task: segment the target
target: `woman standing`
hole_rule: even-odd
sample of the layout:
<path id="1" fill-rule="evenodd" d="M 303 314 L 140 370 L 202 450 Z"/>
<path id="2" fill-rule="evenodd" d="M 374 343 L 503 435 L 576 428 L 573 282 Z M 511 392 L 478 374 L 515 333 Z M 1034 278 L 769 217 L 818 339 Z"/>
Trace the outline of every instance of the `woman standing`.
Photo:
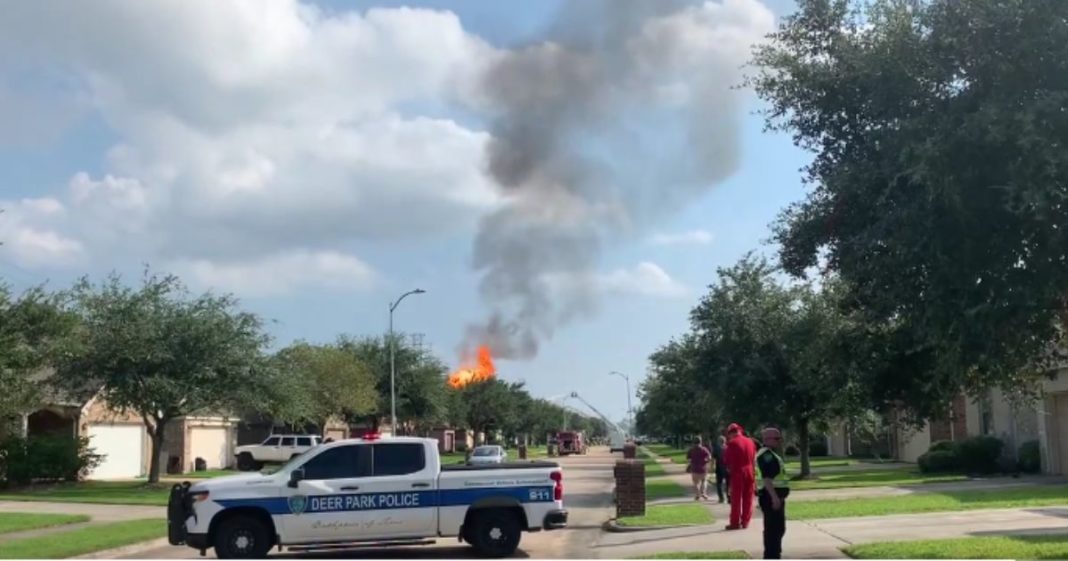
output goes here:
<path id="1" fill-rule="evenodd" d="M 704 445 L 701 437 L 697 436 L 694 444 L 689 451 L 687 455 L 688 463 L 686 471 L 691 474 L 692 481 L 696 491 L 695 500 L 707 499 L 706 488 L 706 484 L 709 464 L 712 458 L 712 454 Z"/>

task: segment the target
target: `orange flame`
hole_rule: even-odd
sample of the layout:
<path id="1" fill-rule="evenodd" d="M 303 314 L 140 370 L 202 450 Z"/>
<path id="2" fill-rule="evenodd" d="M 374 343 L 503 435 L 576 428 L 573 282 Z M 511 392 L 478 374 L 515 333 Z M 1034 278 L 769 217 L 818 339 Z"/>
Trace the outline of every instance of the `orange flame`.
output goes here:
<path id="1" fill-rule="evenodd" d="M 450 386 L 456 389 L 461 389 L 472 383 L 489 381 L 495 377 L 496 369 L 494 365 L 490 350 L 487 346 L 483 345 L 478 348 L 477 365 L 468 365 L 461 368 L 449 375 L 447 382 Z"/>

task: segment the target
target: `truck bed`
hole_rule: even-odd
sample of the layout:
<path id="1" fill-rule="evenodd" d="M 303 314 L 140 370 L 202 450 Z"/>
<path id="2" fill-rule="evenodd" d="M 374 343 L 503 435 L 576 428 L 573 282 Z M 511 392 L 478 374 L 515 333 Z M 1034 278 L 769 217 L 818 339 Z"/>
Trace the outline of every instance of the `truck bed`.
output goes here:
<path id="1" fill-rule="evenodd" d="M 443 472 L 448 471 L 474 471 L 497 470 L 511 470 L 541 468 L 556 468 L 560 467 L 558 463 L 549 461 L 514 461 L 495 464 L 483 464 L 477 465 L 459 464 L 443 465 L 441 468 Z"/>

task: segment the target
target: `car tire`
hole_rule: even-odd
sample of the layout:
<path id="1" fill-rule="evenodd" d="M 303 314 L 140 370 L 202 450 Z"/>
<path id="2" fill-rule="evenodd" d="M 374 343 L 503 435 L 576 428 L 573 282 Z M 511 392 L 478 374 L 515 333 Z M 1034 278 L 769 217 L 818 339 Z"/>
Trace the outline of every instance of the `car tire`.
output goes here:
<path id="1" fill-rule="evenodd" d="M 502 558 L 512 555 L 517 549 L 521 539 L 522 529 L 519 521 L 514 513 L 508 510 L 500 509 L 488 509 L 477 513 L 472 517 L 470 533 L 470 542 L 478 554 L 484 557 L 495 558 Z"/>
<path id="2" fill-rule="evenodd" d="M 262 559 L 266 557 L 272 546 L 270 533 L 266 525 L 259 519 L 249 516 L 235 516 L 222 522 L 215 533 L 213 545 L 216 556 L 220 559 Z"/>
<path id="3" fill-rule="evenodd" d="M 251 454 L 247 452 L 239 453 L 237 460 L 237 466 L 239 471 L 251 471 L 255 470 L 257 464 Z"/>

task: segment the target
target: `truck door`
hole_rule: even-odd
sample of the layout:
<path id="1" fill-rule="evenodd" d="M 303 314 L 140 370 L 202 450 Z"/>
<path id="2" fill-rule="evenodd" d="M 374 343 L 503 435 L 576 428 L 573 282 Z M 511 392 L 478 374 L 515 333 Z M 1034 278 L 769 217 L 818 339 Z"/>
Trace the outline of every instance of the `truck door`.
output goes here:
<path id="1" fill-rule="evenodd" d="M 437 493 L 438 465 L 427 457 L 427 448 L 423 442 L 379 442 L 373 445 L 373 475 L 361 484 L 361 492 L 373 493 L 376 510 L 372 519 L 376 528 L 375 537 L 398 538 L 417 538 L 437 536 Z"/>
<path id="2" fill-rule="evenodd" d="M 298 488 L 282 487 L 288 491 L 287 504 L 289 514 L 283 517 L 287 543 L 324 542 L 338 542 L 379 537 L 379 530 L 374 520 L 378 513 L 371 501 L 366 484 L 371 474 L 372 453 L 370 445 L 349 445 L 328 449 L 312 457 L 300 467 L 304 470 L 304 478 L 296 484 Z"/>

